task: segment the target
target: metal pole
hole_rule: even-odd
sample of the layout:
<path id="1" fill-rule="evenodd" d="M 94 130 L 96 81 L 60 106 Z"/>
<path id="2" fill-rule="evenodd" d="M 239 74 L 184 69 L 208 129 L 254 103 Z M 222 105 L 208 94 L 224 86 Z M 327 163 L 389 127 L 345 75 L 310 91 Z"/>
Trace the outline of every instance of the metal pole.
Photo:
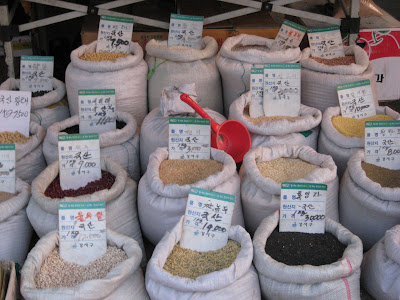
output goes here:
<path id="1" fill-rule="evenodd" d="M 12 42 L 10 41 L 4 41 L 3 39 L 4 54 L 6 65 L 7 63 L 8 70 L 7 74 L 9 78 L 15 78 L 13 55 Z M 10 24 L 15 11 L 15 9 L 13 6 L 12 10 L 13 11 L 10 15 L 8 8 L 8 5 L 1 5 L 0 8 L 0 25 L 3 26 L 9 26 Z"/>
<path id="2" fill-rule="evenodd" d="M 353 18 L 359 18 L 360 2 L 360 0 L 351 0 L 350 7 L 350 17 Z M 357 39 L 358 33 L 351 33 L 353 34 L 349 34 L 349 45 L 355 44 Z"/>
<path id="3" fill-rule="evenodd" d="M 259 11 L 258 9 L 250 8 L 245 8 L 237 10 L 230 12 L 221 14 L 210 17 L 204 19 L 204 25 L 205 25 L 218 22 L 225 20 L 230 19 L 241 16 L 257 12 Z"/>

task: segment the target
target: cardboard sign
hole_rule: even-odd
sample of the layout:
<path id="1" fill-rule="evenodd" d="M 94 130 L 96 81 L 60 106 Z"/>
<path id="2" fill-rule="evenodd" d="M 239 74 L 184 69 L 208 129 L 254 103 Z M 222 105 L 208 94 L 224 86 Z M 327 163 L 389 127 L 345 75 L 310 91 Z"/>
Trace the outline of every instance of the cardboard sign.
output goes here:
<path id="1" fill-rule="evenodd" d="M 250 83 L 251 99 L 249 107 L 249 114 L 251 118 L 257 118 L 261 116 L 264 116 L 263 101 L 263 95 L 264 83 L 263 79 L 264 75 L 264 69 L 262 68 L 251 68 Z"/>
<path id="2" fill-rule="evenodd" d="M 309 183 L 302 183 L 282 182 L 281 187 L 280 218 L 279 227 L 279 232 L 292 232 L 315 233 L 325 233 L 325 219 L 326 201 L 327 185 L 323 184 Z"/>
<path id="3" fill-rule="evenodd" d="M 60 253 L 60 257 L 68 262 L 75 263 L 82 265 L 86 265 L 100 257 L 107 252 L 106 227 L 106 206 L 104 201 L 96 202 L 63 202 L 59 203 L 59 221 Z"/>
<path id="4" fill-rule="evenodd" d="M 316 57 L 327 58 L 327 59 L 345 56 L 343 44 L 340 30 L 340 26 L 328 26 L 330 27 L 316 28 L 312 28 L 307 31 L 309 42 L 311 49 L 311 56 Z"/>
<path id="5" fill-rule="evenodd" d="M 191 16 L 187 15 L 171 14 L 170 21 L 168 40 L 168 47 L 175 46 L 184 46 L 193 48 L 197 49 L 201 49 L 202 45 L 202 37 L 203 25 L 204 17 L 200 16 Z"/>
<path id="6" fill-rule="evenodd" d="M 86 133 L 100 133 L 116 129 L 116 117 L 115 94 L 115 89 L 106 89 L 104 90 L 79 90 L 78 94 L 79 96 L 79 131 L 81 134 Z"/>
<path id="7" fill-rule="evenodd" d="M 0 191 L 5 192 L 12 193 L 16 193 L 15 172 L 15 144 L 0 144 Z"/>
<path id="8" fill-rule="evenodd" d="M 20 77 L 20 91 L 30 91 L 34 92 L 39 91 L 53 91 L 53 86 L 52 82 L 54 66 L 54 56 L 26 56 L 21 56 Z"/>
<path id="9" fill-rule="evenodd" d="M 235 196 L 193 187 L 191 187 L 187 203 L 184 219 L 182 237 L 180 241 L 180 247 L 198 251 L 210 251 L 217 250 L 223 247 L 227 244 L 235 202 Z"/>
<path id="10" fill-rule="evenodd" d="M 272 46 L 273 50 L 293 48 L 298 48 L 307 30 L 307 28 L 296 23 L 292 22 L 288 20 L 284 20 L 284 21 L 278 33 Z"/>

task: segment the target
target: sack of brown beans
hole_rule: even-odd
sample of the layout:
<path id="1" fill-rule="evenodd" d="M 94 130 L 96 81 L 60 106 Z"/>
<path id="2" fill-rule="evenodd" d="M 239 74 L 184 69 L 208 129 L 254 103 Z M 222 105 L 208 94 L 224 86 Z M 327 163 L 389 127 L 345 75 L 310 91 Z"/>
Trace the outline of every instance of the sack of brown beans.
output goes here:
<path id="1" fill-rule="evenodd" d="M 151 154 L 148 167 L 146 172 L 139 182 L 138 197 L 138 209 L 141 227 L 144 235 L 151 243 L 155 245 L 160 241 L 167 231 L 171 230 L 185 212 L 188 197 L 191 186 L 233 195 L 236 197 L 232 220 L 232 224 L 244 226 L 240 194 L 240 179 L 236 170 L 236 165 L 232 157 L 224 152 L 211 147 L 211 160 L 168 160 L 168 150 L 165 148 L 158 148 L 155 152 Z"/>
<path id="2" fill-rule="evenodd" d="M 348 162 L 347 168 L 341 180 L 339 198 L 340 222 L 347 228 L 360 237 L 363 242 L 365 249 L 369 249 L 382 238 L 387 230 L 400 223 L 400 170 L 392 170 L 376 166 L 365 162 L 365 157 L 364 150 L 359 150 L 352 155 Z"/>
<path id="3" fill-rule="evenodd" d="M 130 177 L 137 182 L 140 178 L 139 151 L 139 135 L 136 121 L 132 115 L 125 112 L 117 111 L 116 115 L 117 125 L 117 129 L 104 132 L 99 134 L 100 152 L 101 157 L 111 158 L 125 169 Z M 53 124 L 47 131 L 46 137 L 43 143 L 43 150 L 46 160 L 49 165 L 58 159 L 58 134 L 74 134 L 79 133 L 79 116 L 76 115 L 58 123 Z"/>
<path id="4" fill-rule="evenodd" d="M 70 117 L 69 107 L 65 97 L 66 92 L 64 83 L 56 78 L 52 79 L 53 90 L 48 92 L 46 91 L 42 91 L 32 92 L 31 107 L 31 121 L 38 123 L 46 129 L 52 124 L 63 120 Z M 20 86 L 20 79 L 9 78 L 0 85 L 0 90 L 19 90 Z"/>
<path id="5" fill-rule="evenodd" d="M 301 104 L 299 116 L 297 117 L 275 116 L 271 117 L 263 116 L 256 118 L 251 118 L 249 114 L 249 106 L 251 99 L 251 93 L 247 92 L 234 101 L 230 107 L 229 112 L 229 119 L 237 120 L 246 126 L 250 134 L 252 143 L 251 147 L 254 148 L 260 146 L 273 146 L 282 144 L 303 145 L 309 146 L 316 150 L 319 131 L 319 125 L 322 119 L 322 113 L 317 109 L 303 105 Z"/>
<path id="6" fill-rule="evenodd" d="M 183 84 L 195 83 L 198 95 L 198 104 L 202 107 L 207 107 L 220 113 L 223 113 L 223 106 L 221 80 L 215 61 L 215 57 L 218 51 L 218 45 L 214 38 L 206 36 L 202 38 L 202 45 L 201 49 L 197 49 L 181 46 L 177 46 L 167 47 L 167 41 L 156 40 L 152 39 L 146 45 L 146 60 L 149 69 L 148 80 L 148 98 L 150 111 L 156 108 L 160 105 L 161 92 L 165 87 L 174 86 L 180 86 Z"/>
<path id="7" fill-rule="evenodd" d="M 268 299 L 318 300 L 323 299 L 360 299 L 360 267 L 363 256 L 363 248 L 361 240 L 340 224 L 327 217 L 325 225 L 325 234 L 309 234 L 305 233 L 279 232 L 277 228 L 279 221 L 279 212 L 276 212 L 263 220 L 257 230 L 253 238 L 254 256 L 254 263 L 259 275 L 262 297 Z"/>
<path id="8" fill-rule="evenodd" d="M 217 57 L 216 61 L 219 71 L 221 74 L 223 87 L 225 115 L 228 116 L 230 106 L 233 101 L 249 90 L 250 86 L 250 80 L 251 68 L 263 68 L 264 63 L 295 63 L 299 61 L 301 56 L 300 48 L 291 48 L 283 50 L 271 50 L 274 40 L 254 35 L 241 34 L 241 35 L 230 37 L 225 40 Z"/>
<path id="9" fill-rule="evenodd" d="M 244 157 L 242 167 L 240 171 L 241 183 L 241 192 L 243 211 L 247 231 L 252 235 L 263 219 L 273 213 L 280 208 L 280 204 L 281 182 L 298 182 L 319 183 L 327 185 L 326 215 L 336 221 L 339 221 L 338 195 L 339 181 L 336 172 L 336 165 L 330 156 L 317 153 L 316 151 L 306 146 L 284 145 L 269 147 L 258 147 L 249 151 Z"/>
<path id="10" fill-rule="evenodd" d="M 352 154 L 359 150 L 364 148 L 365 121 L 384 120 L 400 120 L 400 114 L 396 112 L 388 107 L 383 107 L 377 106 L 376 111 L 377 115 L 362 119 L 355 119 L 343 117 L 341 115 L 340 106 L 335 107 L 329 107 L 324 112 L 321 124 L 321 129 L 318 141 L 318 151 L 321 153 L 331 155 L 338 168 L 338 176 L 341 177 L 346 169 L 348 161 Z"/>
<path id="11" fill-rule="evenodd" d="M 182 235 L 183 217 L 180 217 L 176 225 L 168 232 L 164 236 L 155 249 L 152 257 L 148 264 L 146 272 L 146 288 L 152 300 L 171 299 L 212 299 L 216 300 L 251 299 L 261 299 L 259 284 L 256 271 L 252 265 L 253 253 L 253 248 L 250 235 L 240 226 L 231 226 L 229 233 L 228 245 L 216 251 L 200 252 L 180 248 L 179 243 Z"/>
<path id="12" fill-rule="evenodd" d="M 26 213 L 26 207 L 29 201 L 30 195 L 30 185 L 17 178 L 16 181 L 16 193 L 14 194 L 4 192 L 0 192 L 0 231 L 1 235 L 0 252 L 0 260 L 13 261 L 22 265 L 27 255 L 33 230 Z"/>
<path id="13" fill-rule="evenodd" d="M 134 42 L 130 42 L 130 54 L 96 52 L 97 40 L 88 45 L 83 45 L 71 52 L 71 63 L 67 66 L 65 79 L 69 105 L 71 111 L 71 115 L 79 114 L 78 91 L 82 89 L 115 89 L 115 97 L 117 110 L 131 113 L 135 118 L 139 127 L 147 113 L 147 83 L 146 79 L 147 71 L 147 65 L 143 58 L 143 50 L 139 44 Z"/>
<path id="14" fill-rule="evenodd" d="M 377 98 L 375 73 L 372 65 L 369 61 L 368 55 L 363 49 L 355 45 L 345 47 L 346 57 L 328 59 L 311 57 L 311 49 L 307 48 L 302 51 L 301 64 L 301 102 L 306 105 L 316 108 L 324 112 L 326 108 L 339 105 L 337 90 L 337 85 L 342 84 L 369 79 L 374 97 L 376 106 L 378 106 Z"/>
<path id="15" fill-rule="evenodd" d="M 59 254 L 59 233 L 54 231 L 41 238 L 30 252 L 21 272 L 21 293 L 25 300 L 62 300 L 85 299 L 97 300 L 104 299 L 150 299 L 145 289 L 144 278 L 140 264 L 142 257 L 142 251 L 137 242 L 131 238 L 107 229 L 107 252 L 103 255 L 86 266 L 68 262 L 62 259 Z"/>

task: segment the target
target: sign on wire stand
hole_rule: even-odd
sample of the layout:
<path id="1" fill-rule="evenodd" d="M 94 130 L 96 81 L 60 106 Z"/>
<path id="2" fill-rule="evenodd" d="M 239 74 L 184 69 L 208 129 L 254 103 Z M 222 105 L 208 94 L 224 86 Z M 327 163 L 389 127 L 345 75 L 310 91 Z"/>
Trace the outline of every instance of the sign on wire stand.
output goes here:
<path id="1" fill-rule="evenodd" d="M 175 46 L 184 46 L 193 48 L 197 49 L 201 49 L 202 45 L 202 37 L 203 25 L 204 17 L 200 16 L 194 16 L 175 14 L 171 14 L 170 19 L 169 31 L 168 40 L 168 47 Z"/>
<path id="2" fill-rule="evenodd" d="M 0 144 L 0 191 L 5 192 L 12 193 L 16 193 L 15 172 L 15 144 Z"/>
<path id="3" fill-rule="evenodd" d="M 0 91 L 0 132 L 8 131 L 9 132 L 19 132 L 25 136 L 25 137 L 29 137 L 29 129 L 31 106 L 31 92 L 23 91 Z"/>
<path id="4" fill-rule="evenodd" d="M 307 31 L 307 28 L 298 24 L 285 19 L 276 37 L 272 47 L 274 50 L 283 49 L 294 48 L 298 48 L 304 36 Z"/>
<path id="5" fill-rule="evenodd" d="M 35 92 L 40 91 L 44 91 L 48 92 L 53 90 L 53 86 L 52 82 L 54 69 L 54 56 L 21 56 L 20 77 L 20 91 L 30 91 Z"/>
<path id="6" fill-rule="evenodd" d="M 315 28 L 311 28 L 307 31 L 309 42 L 311 49 L 311 56 L 316 57 L 325 58 L 329 59 L 339 57 L 343 57 L 345 56 L 343 44 L 340 30 L 340 26 L 328 26 L 330 27 Z"/>
<path id="7" fill-rule="evenodd" d="M 251 99 L 249 109 L 249 114 L 251 118 L 257 118 L 261 116 L 264 116 L 263 101 L 263 95 L 264 83 L 263 79 L 264 75 L 264 71 L 263 68 L 251 68 L 250 83 Z"/>

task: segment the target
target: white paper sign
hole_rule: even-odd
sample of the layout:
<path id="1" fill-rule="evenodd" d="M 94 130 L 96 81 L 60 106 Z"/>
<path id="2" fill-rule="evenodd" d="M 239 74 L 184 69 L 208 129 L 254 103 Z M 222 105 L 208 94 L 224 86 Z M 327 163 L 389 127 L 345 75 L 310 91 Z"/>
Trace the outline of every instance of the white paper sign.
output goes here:
<path id="1" fill-rule="evenodd" d="M 309 183 L 302 183 L 282 182 L 281 187 L 280 218 L 279 227 L 279 232 L 292 232 L 315 233 L 325 233 L 325 219 L 326 201 L 327 185 L 323 184 Z"/>
<path id="2" fill-rule="evenodd" d="M 257 118 L 261 116 L 264 116 L 263 101 L 263 97 L 264 81 L 263 83 L 264 72 L 263 68 L 251 68 L 250 83 L 251 99 L 249 107 L 249 114 L 251 118 Z"/>
<path id="3" fill-rule="evenodd" d="M 278 49 L 282 49 L 295 48 L 299 47 L 300 44 L 307 30 L 307 28 L 296 23 L 292 22 L 288 20 L 284 20 L 284 22 L 281 27 L 278 33 L 272 46 L 273 50 Z"/>
<path id="4" fill-rule="evenodd" d="M 30 91 L 34 92 L 39 91 L 53 91 L 53 86 L 52 82 L 54 66 L 54 56 L 26 56 L 21 56 L 20 77 L 20 91 Z"/>
<path id="5" fill-rule="evenodd" d="M 86 265 L 100 257 L 107 252 L 106 227 L 106 206 L 104 201 L 96 202 L 61 202 L 59 205 L 59 226 L 60 248 L 60 257 L 68 262 L 75 263 L 82 265 Z"/>
<path id="6" fill-rule="evenodd" d="M 197 49 L 201 49 L 202 43 L 202 37 L 203 25 L 204 17 L 200 16 L 194 16 L 175 14 L 171 14 L 170 21 L 168 40 L 168 47 L 175 46 L 184 46 L 193 48 Z"/>
<path id="7" fill-rule="evenodd" d="M 15 144 L 0 144 L 0 191 L 5 192 L 12 193 L 16 193 L 15 175 Z"/>
<path id="8" fill-rule="evenodd" d="M 25 137 L 29 137 L 29 128 L 31 105 L 31 92 L 21 91 L 8 91 L 2 90 L 0 93 L 0 132 L 8 131 L 9 132 L 19 132 L 25 136 Z"/>
<path id="9" fill-rule="evenodd" d="M 169 118 L 169 159 L 210 159 L 210 151 L 211 134 L 210 121 L 209 119 L 195 118 Z"/>
<path id="10" fill-rule="evenodd" d="M 392 121 L 369 121 L 365 122 L 365 162 L 389 169 L 396 170 L 400 169 L 400 120 L 394 120 Z"/>
<path id="11" fill-rule="evenodd" d="M 60 185 L 63 190 L 76 189 L 86 186 L 90 182 L 97 180 L 101 178 L 100 152 L 99 141 L 99 136 L 96 132 L 91 134 L 66 134 L 58 136 L 58 146 L 60 170 Z"/>
<path id="12" fill-rule="evenodd" d="M 301 98 L 301 86 L 300 82 L 301 70 L 301 65 L 298 63 L 269 63 L 264 65 L 264 85 L 263 104 L 265 116 L 287 116 L 296 117 L 299 115 Z"/>
<path id="13" fill-rule="evenodd" d="M 345 56 L 341 34 L 339 26 L 328 26 L 330 27 L 316 28 L 312 28 L 307 31 L 309 42 L 311 49 L 311 56 L 316 57 L 327 58 L 327 59 Z"/>
<path id="14" fill-rule="evenodd" d="M 223 247 L 227 244 L 235 202 L 235 196 L 193 187 L 191 187 L 187 203 L 184 219 L 182 237 L 180 241 L 180 247 L 203 252 L 217 250 Z"/>
<path id="15" fill-rule="evenodd" d="M 97 43 L 96 52 L 117 53 L 130 53 L 130 42 L 132 38 L 134 19 L 132 18 L 109 16 L 102 15 L 100 18 L 100 22 L 99 26 Z"/>
<path id="16" fill-rule="evenodd" d="M 100 133 L 116 129 L 116 117 L 115 94 L 115 89 L 106 89 L 104 90 L 79 90 L 78 94 L 79 100 L 79 133 Z"/>

